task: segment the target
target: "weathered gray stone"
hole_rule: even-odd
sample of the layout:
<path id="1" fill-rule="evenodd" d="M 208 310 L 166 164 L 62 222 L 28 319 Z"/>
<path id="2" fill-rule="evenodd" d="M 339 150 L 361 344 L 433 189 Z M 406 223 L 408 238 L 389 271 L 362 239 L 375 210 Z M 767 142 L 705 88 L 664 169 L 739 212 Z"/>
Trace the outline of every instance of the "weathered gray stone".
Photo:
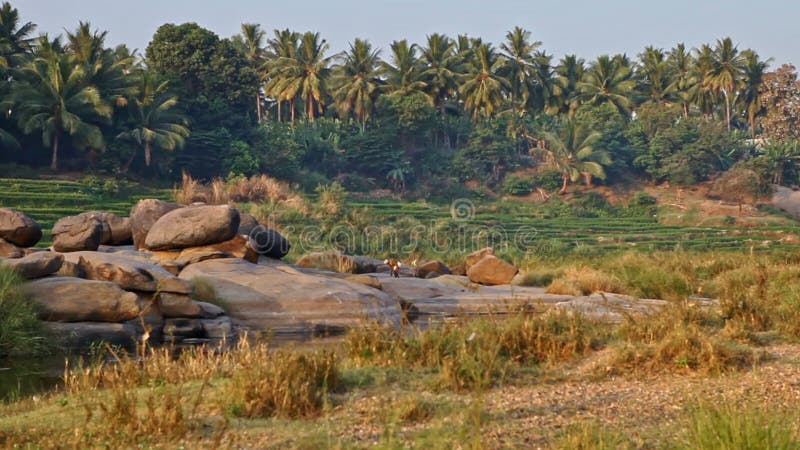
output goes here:
<path id="1" fill-rule="evenodd" d="M 204 316 L 204 311 L 201 305 L 194 301 L 187 295 L 167 293 L 163 292 L 158 294 L 159 309 L 164 317 L 169 318 L 200 318 Z"/>
<path id="2" fill-rule="evenodd" d="M 154 199 L 142 199 L 131 209 L 130 220 L 133 243 L 135 248 L 140 249 L 144 247 L 146 237 L 150 229 L 160 217 L 173 210 L 181 208 L 181 205 L 175 203 Z"/>
<path id="3" fill-rule="evenodd" d="M 75 252 L 64 255 L 67 261 L 77 263 L 83 271 L 87 279 L 113 282 L 124 289 L 148 292 L 156 292 L 156 291 L 187 294 L 191 292 L 191 284 L 177 277 L 155 264 L 132 258 L 119 253 L 83 252 Z"/>
<path id="4" fill-rule="evenodd" d="M 212 319 L 202 319 L 201 321 L 206 337 L 213 339 L 231 339 L 234 335 L 232 320 L 228 317 L 223 316 Z"/>
<path id="5" fill-rule="evenodd" d="M 203 205 L 186 207 L 171 211 L 160 217 L 150 229 L 145 240 L 145 247 L 151 250 L 167 250 L 201 246 L 219 243 L 232 239 L 237 233 L 240 219 L 238 210 L 230 205 Z"/>
<path id="6" fill-rule="evenodd" d="M 95 215 L 76 215 L 62 218 L 56 222 L 52 229 L 53 249 L 58 252 L 65 252 L 82 251 L 86 250 L 93 251 L 97 250 L 103 238 L 103 222 Z"/>
<path id="7" fill-rule="evenodd" d="M 0 265 L 10 268 L 26 279 L 34 279 L 39 278 L 56 273 L 61 268 L 64 261 L 63 255 L 51 252 L 38 252 L 16 259 L 8 259 L 0 262 Z"/>
<path id="8" fill-rule="evenodd" d="M 0 238 L 21 247 L 30 247 L 35 245 L 42 237 L 42 231 L 40 225 L 35 221 L 20 211 L 9 208 L 0 208 Z"/>
<path id="9" fill-rule="evenodd" d="M 57 322 L 123 322 L 137 317 L 141 311 L 140 306 L 135 293 L 124 291 L 112 283 L 57 276 L 52 276 L 31 281 L 26 284 L 26 290 L 37 307 L 38 317 L 42 320 Z"/>

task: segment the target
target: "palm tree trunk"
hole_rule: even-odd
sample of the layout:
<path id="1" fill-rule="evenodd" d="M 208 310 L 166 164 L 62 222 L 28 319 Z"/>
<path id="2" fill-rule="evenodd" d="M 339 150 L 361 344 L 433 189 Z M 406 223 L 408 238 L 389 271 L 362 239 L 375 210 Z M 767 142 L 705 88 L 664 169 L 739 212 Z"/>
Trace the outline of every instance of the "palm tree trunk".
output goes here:
<path id="1" fill-rule="evenodd" d="M 134 150 L 133 150 L 131 155 L 126 162 L 122 167 L 120 170 L 123 174 L 127 173 L 136 155 L 136 148 L 134 145 Z"/>
<path id="2" fill-rule="evenodd" d="M 277 102 L 277 119 L 279 123 L 282 121 L 282 116 L 281 112 L 282 108 L 282 103 L 280 99 L 278 99 Z"/>
<path id="3" fill-rule="evenodd" d="M 730 106 L 730 102 L 727 91 L 723 91 L 725 97 L 726 103 L 726 113 L 727 125 L 727 129 L 730 133 L 731 129 L 731 119 Z"/>
<path id="4" fill-rule="evenodd" d="M 260 94 L 258 91 L 256 94 L 257 115 L 257 122 L 261 123 L 261 109 Z"/>
<path id="5" fill-rule="evenodd" d="M 566 193 L 568 183 L 569 179 L 569 175 L 565 174 L 562 174 L 562 186 L 558 194 L 562 194 Z"/>
<path id="6" fill-rule="evenodd" d="M 145 158 L 146 166 L 149 167 L 151 162 L 151 143 L 146 141 L 145 146 Z"/>
<path id="7" fill-rule="evenodd" d="M 310 122 L 314 122 L 315 115 L 314 110 L 314 102 L 313 97 L 309 96 L 307 108 L 308 108 L 307 116 L 308 116 Z"/>
<path id="8" fill-rule="evenodd" d="M 55 171 L 58 169 L 58 158 L 59 136 L 60 132 L 56 131 L 54 134 L 53 145 L 52 150 L 51 169 Z"/>
<path id="9" fill-rule="evenodd" d="M 290 101 L 290 110 L 291 122 L 293 126 L 295 119 L 295 101 L 293 97 Z"/>
<path id="10" fill-rule="evenodd" d="M 688 119 L 689 115 L 689 105 L 688 103 L 684 103 L 683 106 L 684 118 Z"/>

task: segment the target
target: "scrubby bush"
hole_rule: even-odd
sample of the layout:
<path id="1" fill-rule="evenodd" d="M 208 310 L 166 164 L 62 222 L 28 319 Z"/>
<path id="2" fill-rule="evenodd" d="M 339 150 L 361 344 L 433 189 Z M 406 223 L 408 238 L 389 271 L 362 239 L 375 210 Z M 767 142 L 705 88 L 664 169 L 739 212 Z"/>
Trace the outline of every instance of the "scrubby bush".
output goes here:
<path id="1" fill-rule="evenodd" d="M 0 265 L 0 358 L 10 355 L 24 354 L 29 355 L 45 352 L 49 347 L 45 335 L 45 330 L 37 319 L 35 306 L 25 295 L 22 288 L 23 280 L 13 271 Z"/>
<path id="2" fill-rule="evenodd" d="M 530 193 L 533 186 L 533 182 L 530 176 L 517 174 L 510 174 L 503 180 L 503 193 L 510 195 L 526 195 Z"/>

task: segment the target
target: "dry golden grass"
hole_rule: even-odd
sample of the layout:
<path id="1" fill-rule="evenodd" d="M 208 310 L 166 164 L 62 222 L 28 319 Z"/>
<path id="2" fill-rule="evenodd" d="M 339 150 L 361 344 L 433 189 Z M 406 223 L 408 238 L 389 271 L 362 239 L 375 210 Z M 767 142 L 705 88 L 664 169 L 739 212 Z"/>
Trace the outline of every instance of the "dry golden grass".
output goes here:
<path id="1" fill-rule="evenodd" d="M 287 183 L 281 182 L 266 175 L 255 175 L 249 178 L 242 177 L 227 181 L 218 178 L 204 184 L 184 172 L 182 176 L 182 182 L 180 186 L 175 188 L 173 192 L 174 198 L 178 203 L 187 204 L 198 202 L 213 204 L 226 204 L 234 202 L 239 203 L 252 202 L 256 203 L 269 201 L 288 205 L 295 208 L 304 208 L 304 200 L 291 189 Z"/>
<path id="2" fill-rule="evenodd" d="M 548 287 L 547 292 L 553 294 L 576 295 L 587 295 L 598 292 L 624 293 L 624 290 L 618 278 L 615 276 L 587 266 L 578 266 L 576 267 L 568 267 L 560 277 L 555 279 Z"/>

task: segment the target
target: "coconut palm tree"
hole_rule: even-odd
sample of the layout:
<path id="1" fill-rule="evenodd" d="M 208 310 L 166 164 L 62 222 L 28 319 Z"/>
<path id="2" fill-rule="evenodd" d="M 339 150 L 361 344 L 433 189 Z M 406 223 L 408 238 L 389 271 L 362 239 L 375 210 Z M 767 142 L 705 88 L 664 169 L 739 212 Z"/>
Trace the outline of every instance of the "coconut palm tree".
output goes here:
<path id="1" fill-rule="evenodd" d="M 264 69 L 265 54 L 265 50 L 263 46 L 265 34 L 266 34 L 259 24 L 247 23 L 241 25 L 241 38 L 244 45 L 245 56 L 247 59 L 251 68 L 259 75 L 259 87 L 256 91 L 256 103 L 257 121 L 260 122 L 262 118 L 261 103 L 261 85 L 267 76 Z"/>
<path id="2" fill-rule="evenodd" d="M 692 68 L 693 60 L 690 52 L 688 51 L 683 43 L 680 43 L 670 51 L 667 60 L 669 70 L 672 76 L 672 81 L 668 88 L 673 94 L 676 100 L 681 106 L 684 117 L 688 119 L 691 100 L 690 93 L 693 86 L 697 83 L 697 79 L 692 75 Z"/>
<path id="3" fill-rule="evenodd" d="M 507 81 L 512 109 L 517 110 L 523 109 L 532 94 L 530 89 L 533 83 L 533 73 L 535 69 L 534 52 L 543 43 L 539 41 L 531 42 L 531 32 L 516 26 L 514 29 L 506 33 L 506 41 L 500 45 L 501 53 L 505 59 L 505 63 L 500 72 Z"/>
<path id="4" fill-rule="evenodd" d="M 473 48 L 471 60 L 467 64 L 467 72 L 464 76 L 464 81 L 458 91 L 464 103 L 465 110 L 469 112 L 476 122 L 480 116 L 488 118 L 492 116 L 502 105 L 504 98 L 503 94 L 509 87 L 509 82 L 499 74 L 505 62 L 503 58 L 498 55 L 490 44 L 480 44 Z"/>
<path id="5" fill-rule="evenodd" d="M 379 94 L 379 89 L 383 82 L 379 75 L 378 70 L 380 62 L 379 57 L 380 49 L 373 49 L 368 41 L 360 39 L 355 39 L 348 52 L 340 56 L 341 64 L 336 70 L 331 83 L 337 87 L 333 95 L 340 117 L 344 118 L 352 113 L 360 124 L 363 130 L 374 109 L 375 102 Z"/>
<path id="6" fill-rule="evenodd" d="M 697 81 L 694 84 L 689 90 L 689 97 L 692 103 L 696 105 L 705 118 L 711 118 L 718 102 L 715 92 L 711 89 L 706 81 L 707 74 L 712 70 L 713 64 L 713 55 L 714 50 L 708 44 L 704 44 L 700 48 L 695 50 L 695 56 L 694 61 L 691 67 L 691 78 Z"/>
<path id="7" fill-rule="evenodd" d="M 317 112 L 321 114 L 328 94 L 327 85 L 331 70 L 329 66 L 332 57 L 325 56 L 329 46 L 325 40 L 321 38 L 319 33 L 306 32 L 302 35 L 296 59 L 290 67 L 290 84 L 298 87 L 298 92 L 305 105 L 306 119 L 313 122 Z"/>
<path id="8" fill-rule="evenodd" d="M 659 106 L 671 104 L 677 98 L 674 94 L 673 87 L 672 71 L 665 52 L 661 49 L 649 46 L 639 56 L 638 84 L 637 89 L 641 94 L 643 98 L 643 102 L 653 104 Z"/>
<path id="9" fill-rule="evenodd" d="M 422 48 L 421 58 L 424 67 L 422 78 L 426 85 L 425 91 L 433 101 L 433 105 L 439 110 L 443 120 L 445 116 L 445 102 L 456 95 L 458 87 L 458 81 L 461 70 L 461 62 L 456 45 L 451 39 L 444 35 L 435 33 L 427 36 L 426 46 Z"/>
<path id="10" fill-rule="evenodd" d="M 29 51 L 32 40 L 29 36 L 35 31 L 36 25 L 30 22 L 20 24 L 20 19 L 18 10 L 12 7 L 10 2 L 4 2 L 0 8 L 0 68 L 17 66 Z"/>
<path id="11" fill-rule="evenodd" d="M 764 76 L 769 65 L 770 60 L 760 60 L 758 54 L 750 49 L 743 52 L 745 62 L 742 83 L 743 86 L 739 98 L 743 105 L 751 132 L 751 137 L 755 139 L 756 131 L 756 118 L 763 110 L 761 95 L 761 90 L 764 80 Z"/>
<path id="12" fill-rule="evenodd" d="M 20 73 L 21 82 L 16 86 L 13 96 L 18 107 L 14 114 L 18 117 L 20 127 L 26 135 L 36 131 L 41 132 L 44 146 L 52 146 L 51 168 L 57 171 L 59 145 L 64 134 L 72 136 L 92 148 L 101 148 L 103 144 L 103 137 L 99 127 L 90 122 L 111 118 L 112 108 L 104 101 L 97 87 L 87 84 L 85 66 L 77 63 L 75 56 L 71 54 L 44 53 L 47 57 L 38 57 L 24 67 Z M 43 39 L 47 41 L 46 35 Z"/>
<path id="13" fill-rule="evenodd" d="M 183 146 L 185 139 L 189 134 L 188 121 L 185 116 L 175 108 L 178 102 L 178 98 L 168 92 L 169 82 L 158 78 L 156 74 L 150 72 L 146 72 L 141 75 L 137 95 L 130 100 L 129 107 L 130 115 L 133 127 L 127 131 L 120 133 L 117 138 L 123 140 L 130 140 L 144 150 L 145 164 L 149 167 L 151 163 L 152 149 L 174 150 Z M 123 169 L 126 171 L 135 156 L 135 152 Z"/>
<path id="14" fill-rule="evenodd" d="M 632 72 L 625 57 L 618 55 L 613 58 L 607 55 L 602 55 L 590 65 L 589 69 L 585 74 L 583 80 L 578 83 L 578 97 L 581 102 L 596 105 L 608 103 L 615 107 L 619 113 L 626 117 L 630 116 L 632 106 L 631 97 L 635 83 L 632 77 Z"/>
<path id="15" fill-rule="evenodd" d="M 718 94 L 721 93 L 725 100 L 725 108 L 727 128 L 730 132 L 731 126 L 731 97 L 735 95 L 735 90 L 740 86 L 746 62 L 744 55 L 742 55 L 729 37 L 727 37 L 717 41 L 716 45 L 711 55 L 711 65 L 710 70 L 706 72 L 703 83 L 714 92 Z"/>
<path id="16" fill-rule="evenodd" d="M 533 56 L 533 69 L 530 86 L 531 94 L 526 105 L 527 108 L 536 111 L 542 111 L 548 114 L 556 114 L 561 106 L 560 100 L 562 96 L 562 87 L 552 63 L 552 55 L 549 55 L 543 51 L 536 51 Z"/>
<path id="17" fill-rule="evenodd" d="M 417 55 L 417 46 L 408 44 L 406 40 L 394 41 L 390 44 L 391 53 L 390 61 L 381 63 L 382 71 L 386 79 L 384 89 L 390 96 L 407 96 L 416 93 L 421 93 L 431 100 L 424 91 L 427 85 L 422 79 L 422 69 L 421 62 Z"/>
<path id="18" fill-rule="evenodd" d="M 559 61 L 559 65 L 555 69 L 557 77 L 557 83 L 560 93 L 557 98 L 558 114 L 567 114 L 572 118 L 576 112 L 580 104 L 580 99 L 578 95 L 579 85 L 584 76 L 586 70 L 584 60 L 574 55 L 567 55 Z"/>
<path id="19" fill-rule="evenodd" d="M 282 102 L 289 101 L 291 109 L 291 118 L 294 122 L 294 100 L 298 91 L 293 91 L 287 90 L 287 86 L 288 78 L 283 73 L 287 68 L 288 64 L 296 58 L 298 51 L 298 42 L 300 38 L 300 34 L 285 28 L 285 30 L 273 30 L 273 38 L 268 40 L 268 47 L 272 57 L 264 62 L 262 69 L 266 75 L 266 80 L 264 85 L 265 93 L 275 99 L 277 106 L 277 120 L 282 122 Z"/>
<path id="20" fill-rule="evenodd" d="M 546 143 L 545 147 L 538 150 L 544 154 L 548 161 L 553 167 L 561 172 L 562 180 L 561 194 L 565 193 L 569 182 L 575 182 L 583 178 L 586 184 L 590 186 L 593 178 L 605 179 L 605 173 L 604 166 L 611 164 L 611 158 L 606 150 L 595 147 L 601 136 L 599 132 L 589 132 L 585 127 L 570 119 L 564 121 L 556 132 L 545 132 L 543 136 Z"/>

